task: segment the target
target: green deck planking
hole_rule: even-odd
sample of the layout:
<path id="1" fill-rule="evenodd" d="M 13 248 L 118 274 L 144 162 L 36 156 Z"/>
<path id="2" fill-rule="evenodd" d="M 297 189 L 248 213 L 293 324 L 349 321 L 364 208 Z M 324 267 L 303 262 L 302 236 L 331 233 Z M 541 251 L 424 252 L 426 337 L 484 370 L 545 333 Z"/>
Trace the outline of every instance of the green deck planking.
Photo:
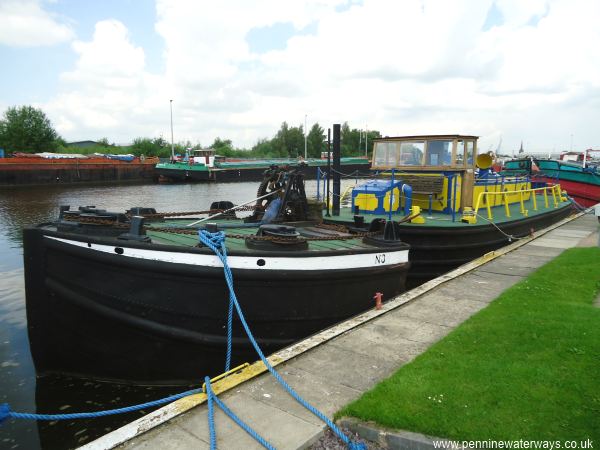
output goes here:
<path id="1" fill-rule="evenodd" d="M 182 234 L 160 231 L 154 231 L 150 229 L 146 233 L 156 243 L 171 245 L 177 245 L 185 247 L 196 247 L 199 241 L 198 236 L 194 234 Z M 309 251 L 315 251 L 340 250 L 346 250 L 372 248 L 372 246 L 362 243 L 362 238 L 338 240 L 323 240 L 309 241 Z M 237 238 L 230 238 L 226 240 L 228 250 L 245 251 L 250 251 L 246 246 L 244 240 Z M 226 230 L 225 233 L 241 235 L 254 235 L 256 232 L 256 228 L 235 228 Z"/>

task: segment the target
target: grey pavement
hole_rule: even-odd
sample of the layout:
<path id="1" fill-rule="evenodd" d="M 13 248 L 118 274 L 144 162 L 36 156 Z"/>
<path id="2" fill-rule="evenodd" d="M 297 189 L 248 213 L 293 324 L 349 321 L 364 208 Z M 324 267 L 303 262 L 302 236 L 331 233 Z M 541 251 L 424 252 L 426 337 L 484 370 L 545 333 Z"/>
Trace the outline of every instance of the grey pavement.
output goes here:
<path id="1" fill-rule="evenodd" d="M 344 405 L 353 400 L 423 352 L 430 346 L 445 336 L 455 327 L 483 308 L 507 288 L 515 284 L 566 249 L 580 244 L 593 245 L 598 223 L 594 216 L 584 215 L 498 258 L 438 286 L 402 306 L 388 312 L 280 365 L 276 368 L 294 389 L 317 408 L 330 417 Z M 324 424 L 287 395 L 270 374 L 263 374 L 219 396 L 232 410 L 278 449 L 299 449 L 308 447 L 323 433 Z M 123 444 L 120 448 L 129 450 L 148 449 L 200 449 L 209 447 L 209 432 L 207 418 L 207 406 L 203 404 Z M 263 448 L 218 409 L 215 418 L 219 448 L 231 450 L 242 449 L 247 450 Z"/>

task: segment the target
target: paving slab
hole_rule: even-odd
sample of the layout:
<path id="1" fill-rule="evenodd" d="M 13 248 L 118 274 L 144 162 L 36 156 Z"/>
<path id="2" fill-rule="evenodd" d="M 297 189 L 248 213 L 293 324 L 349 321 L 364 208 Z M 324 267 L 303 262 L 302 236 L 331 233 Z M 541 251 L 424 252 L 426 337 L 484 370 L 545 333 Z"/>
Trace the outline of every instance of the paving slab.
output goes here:
<path id="1" fill-rule="evenodd" d="M 566 248 L 573 247 L 597 230 L 596 217 L 582 216 L 577 219 L 496 259 L 456 277 L 445 276 L 439 280 L 440 285 L 418 293 L 407 303 L 372 319 L 280 365 L 277 369 L 301 395 L 329 416 L 424 351 L 490 302 L 506 289 L 561 253 Z M 325 425 L 286 395 L 270 375 L 264 374 L 220 395 L 226 404 L 277 448 L 288 449 L 305 448 L 319 436 Z M 208 448 L 207 405 L 201 405 L 122 445 L 125 449 L 195 449 Z M 220 412 L 216 412 L 216 419 L 219 448 L 252 450 L 261 447 Z M 409 447 L 420 448 L 426 444 L 417 436 L 411 444 L 410 432 L 397 439 Z"/>
<path id="2" fill-rule="evenodd" d="M 559 248 L 546 247 L 542 246 L 527 245 L 526 247 L 523 247 L 516 250 L 513 252 L 521 255 L 527 253 L 533 258 L 544 257 L 548 257 L 552 259 L 562 253 L 563 249 Z"/>
<path id="3" fill-rule="evenodd" d="M 549 233 L 553 236 L 565 237 L 573 239 L 580 239 L 586 237 L 590 234 L 589 230 L 584 228 L 568 227 L 557 229 Z"/>
<path id="4" fill-rule="evenodd" d="M 571 248 L 576 246 L 580 239 L 572 238 L 558 237 L 548 236 L 535 240 L 528 245 L 543 247 L 547 247 L 563 249 Z"/>
<path id="5" fill-rule="evenodd" d="M 580 247 L 600 247 L 600 236 L 599 232 L 595 232 L 580 241 L 577 246 Z"/>
<path id="6" fill-rule="evenodd" d="M 361 391 L 348 387 L 321 376 L 287 364 L 279 372 L 288 384 L 310 404 L 319 404 L 323 405 L 321 412 L 330 417 L 350 401 L 360 395 Z M 243 392 L 264 403 L 290 413 L 308 422 L 321 426 L 322 421 L 306 409 L 297 403 L 295 399 L 288 395 L 274 377 L 261 377 L 247 389 Z"/>
<path id="7" fill-rule="evenodd" d="M 296 358 L 295 362 L 306 371 L 315 374 L 327 374 L 331 377 L 337 379 L 339 384 L 360 391 L 365 391 L 391 373 L 399 365 L 397 361 L 381 359 L 361 354 L 336 345 L 335 339 L 328 343 Z"/>
<path id="8" fill-rule="evenodd" d="M 205 449 L 210 443 L 199 440 L 197 436 L 191 434 L 174 423 L 169 423 L 168 430 L 158 428 L 141 435 L 136 440 L 131 440 L 122 445 L 122 449 L 133 450 L 154 450 L 158 449 L 165 450 L 174 450 L 198 448 L 199 445 L 203 445 Z"/>
<path id="9" fill-rule="evenodd" d="M 221 400 L 249 426 L 276 448 L 297 448 L 303 445 L 307 437 L 316 436 L 323 431 L 324 425 L 309 422 L 295 415 L 257 400 L 248 395 L 244 390 L 220 396 Z M 264 447 L 243 431 L 228 417 L 218 408 L 215 412 L 215 426 L 217 437 L 217 447 L 224 449 L 263 449 Z M 180 420 L 176 422 L 180 427 L 198 438 L 200 442 L 209 441 L 208 416 L 208 410 L 204 407 L 201 414 L 191 415 L 185 420 Z"/>
<path id="10" fill-rule="evenodd" d="M 367 357 L 373 357 L 378 359 L 387 360 L 393 359 L 398 362 L 406 363 L 425 350 L 430 344 L 430 342 L 424 342 L 402 338 L 394 338 L 381 332 L 381 328 L 375 327 L 365 327 L 353 333 L 337 338 L 332 345 L 358 353 Z"/>

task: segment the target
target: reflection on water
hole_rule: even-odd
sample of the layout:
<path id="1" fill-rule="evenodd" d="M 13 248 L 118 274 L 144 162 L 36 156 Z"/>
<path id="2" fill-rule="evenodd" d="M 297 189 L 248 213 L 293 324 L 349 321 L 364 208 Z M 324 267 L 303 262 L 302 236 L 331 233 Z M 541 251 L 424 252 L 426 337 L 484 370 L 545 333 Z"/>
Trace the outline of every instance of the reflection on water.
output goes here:
<path id="1" fill-rule="evenodd" d="M 55 220 L 60 205 L 82 206 L 92 205 L 114 211 L 123 211 L 135 206 L 152 207 L 161 212 L 208 210 L 212 201 L 228 200 L 238 204 L 254 198 L 259 183 L 229 183 L 223 184 L 92 186 L 64 186 L 0 188 L 0 402 L 8 402 L 14 411 L 48 413 L 89 411 L 120 407 L 152 400 L 172 393 L 184 391 L 186 387 L 156 388 L 125 386 L 57 376 L 36 378 L 27 336 L 22 257 L 22 226 Z M 76 447 L 136 419 L 149 410 L 136 413 L 90 420 L 52 422 L 6 421 L 0 428 L 0 448 L 14 449 L 63 449 Z M 307 196 L 314 196 L 316 192 L 316 181 L 308 181 L 306 185 Z M 349 180 L 342 184 L 347 185 L 354 184 L 354 180 Z"/>

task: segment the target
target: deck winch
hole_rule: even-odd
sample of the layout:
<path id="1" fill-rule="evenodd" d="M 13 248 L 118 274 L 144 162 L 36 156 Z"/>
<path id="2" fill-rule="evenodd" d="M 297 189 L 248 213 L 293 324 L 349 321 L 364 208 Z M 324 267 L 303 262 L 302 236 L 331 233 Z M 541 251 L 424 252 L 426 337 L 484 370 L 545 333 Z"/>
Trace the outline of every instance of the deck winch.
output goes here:
<path id="1" fill-rule="evenodd" d="M 308 242 L 304 239 L 300 239 L 301 235 L 297 231 L 295 227 L 286 225 L 276 224 L 262 224 L 259 228 L 255 236 L 248 236 L 245 240 L 245 244 L 248 248 L 255 249 L 282 250 L 293 250 L 295 251 L 308 249 Z"/>

